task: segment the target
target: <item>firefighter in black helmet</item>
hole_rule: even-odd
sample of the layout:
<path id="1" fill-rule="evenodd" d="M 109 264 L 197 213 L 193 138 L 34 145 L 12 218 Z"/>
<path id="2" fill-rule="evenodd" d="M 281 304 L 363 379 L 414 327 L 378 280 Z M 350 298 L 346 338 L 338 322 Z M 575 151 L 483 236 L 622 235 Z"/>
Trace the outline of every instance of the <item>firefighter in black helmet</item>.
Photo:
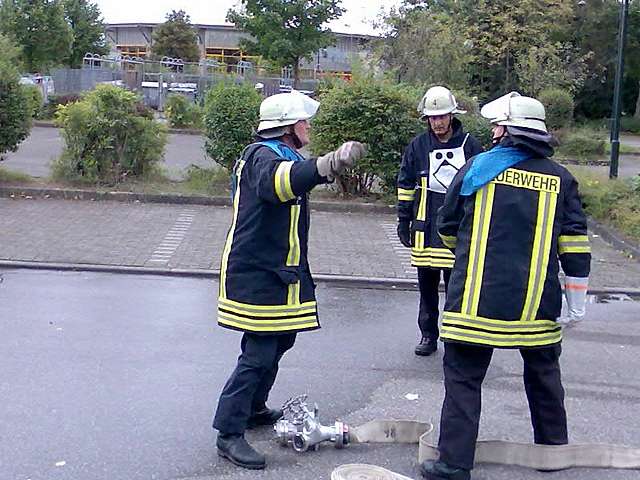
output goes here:
<path id="1" fill-rule="evenodd" d="M 563 327 L 581 320 L 585 313 L 586 296 L 591 257 L 585 216 L 582 211 L 577 182 L 567 170 L 550 159 L 553 154 L 553 137 L 547 133 L 544 107 L 538 100 L 513 92 L 483 106 L 481 114 L 493 122 L 494 149 L 475 157 L 454 178 L 438 216 L 438 229 L 444 243 L 456 253 L 443 318 L 441 336 L 445 343 L 444 367 L 445 395 L 441 418 L 438 461 L 426 461 L 419 468 L 426 479 L 468 480 L 473 467 L 481 404 L 481 386 L 495 348 L 518 349 L 524 362 L 524 384 L 529 404 L 535 444 L 565 445 L 568 441 L 564 396 L 559 363 Z M 568 315 L 561 318 L 562 292 L 559 277 L 559 263 L 564 271 Z"/>

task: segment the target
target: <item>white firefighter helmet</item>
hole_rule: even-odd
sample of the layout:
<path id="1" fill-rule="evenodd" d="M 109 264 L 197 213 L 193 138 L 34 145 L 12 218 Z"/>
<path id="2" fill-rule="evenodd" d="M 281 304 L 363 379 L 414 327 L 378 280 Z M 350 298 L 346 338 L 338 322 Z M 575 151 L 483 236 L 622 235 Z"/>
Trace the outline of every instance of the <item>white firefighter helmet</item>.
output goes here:
<path id="1" fill-rule="evenodd" d="M 320 103 L 297 91 L 293 90 L 289 93 L 283 93 L 274 95 L 267 98 L 261 103 L 260 110 L 260 122 L 257 131 L 259 135 L 262 132 L 294 124 L 301 120 L 307 120 L 313 117 L 316 113 L 319 107 Z"/>
<path id="2" fill-rule="evenodd" d="M 418 111 L 422 117 L 445 115 L 447 114 L 466 113 L 466 111 L 459 109 L 456 99 L 449 89 L 442 86 L 435 86 L 428 89 L 418 104 Z"/>
<path id="3" fill-rule="evenodd" d="M 516 92 L 510 92 L 510 93 L 488 103 L 481 108 L 481 116 L 490 120 L 492 124 L 528 128 L 547 133 L 545 109 L 542 103 L 535 98 L 523 96 Z"/>

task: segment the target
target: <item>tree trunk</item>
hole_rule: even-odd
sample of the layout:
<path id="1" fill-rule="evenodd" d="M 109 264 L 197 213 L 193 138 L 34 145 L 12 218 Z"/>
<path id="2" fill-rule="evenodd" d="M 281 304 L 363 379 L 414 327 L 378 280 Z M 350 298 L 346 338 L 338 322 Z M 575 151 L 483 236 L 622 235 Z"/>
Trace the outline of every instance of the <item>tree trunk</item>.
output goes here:
<path id="1" fill-rule="evenodd" d="M 293 84 L 293 88 L 297 90 L 299 85 L 299 58 L 295 58 L 293 65 L 293 73 L 294 79 Z"/>
<path id="2" fill-rule="evenodd" d="M 635 112 L 634 116 L 636 119 L 640 119 L 640 80 L 638 83 L 639 89 L 638 96 L 636 104 Z"/>

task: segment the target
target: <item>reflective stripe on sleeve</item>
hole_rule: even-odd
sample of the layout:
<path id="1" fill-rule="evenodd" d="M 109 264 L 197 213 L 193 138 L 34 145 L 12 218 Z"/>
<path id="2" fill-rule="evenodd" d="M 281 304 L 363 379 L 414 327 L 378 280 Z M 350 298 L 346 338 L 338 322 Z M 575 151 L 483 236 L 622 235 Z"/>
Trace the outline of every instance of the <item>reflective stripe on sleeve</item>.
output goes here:
<path id="1" fill-rule="evenodd" d="M 558 251 L 559 255 L 570 253 L 591 253 L 591 250 L 588 235 L 560 235 L 558 243 Z"/>
<path id="2" fill-rule="evenodd" d="M 408 189 L 398 188 L 397 194 L 398 196 L 398 200 L 401 201 L 408 201 L 412 202 L 414 200 L 415 196 L 415 189 Z"/>
<path id="3" fill-rule="evenodd" d="M 282 161 L 278 166 L 275 175 L 275 191 L 280 201 L 285 202 L 289 201 L 295 198 L 296 196 L 293 192 L 291 184 L 290 173 L 294 162 Z"/>

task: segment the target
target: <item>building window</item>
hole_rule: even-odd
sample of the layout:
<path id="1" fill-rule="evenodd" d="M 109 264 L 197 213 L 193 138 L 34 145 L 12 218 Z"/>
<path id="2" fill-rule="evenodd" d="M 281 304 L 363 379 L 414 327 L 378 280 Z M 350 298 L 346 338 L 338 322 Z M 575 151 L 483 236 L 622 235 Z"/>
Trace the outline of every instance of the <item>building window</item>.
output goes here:
<path id="1" fill-rule="evenodd" d="M 138 57 L 145 58 L 147 55 L 147 47 L 140 45 L 117 45 L 116 48 L 120 54 L 129 56 L 134 57 Z"/>

